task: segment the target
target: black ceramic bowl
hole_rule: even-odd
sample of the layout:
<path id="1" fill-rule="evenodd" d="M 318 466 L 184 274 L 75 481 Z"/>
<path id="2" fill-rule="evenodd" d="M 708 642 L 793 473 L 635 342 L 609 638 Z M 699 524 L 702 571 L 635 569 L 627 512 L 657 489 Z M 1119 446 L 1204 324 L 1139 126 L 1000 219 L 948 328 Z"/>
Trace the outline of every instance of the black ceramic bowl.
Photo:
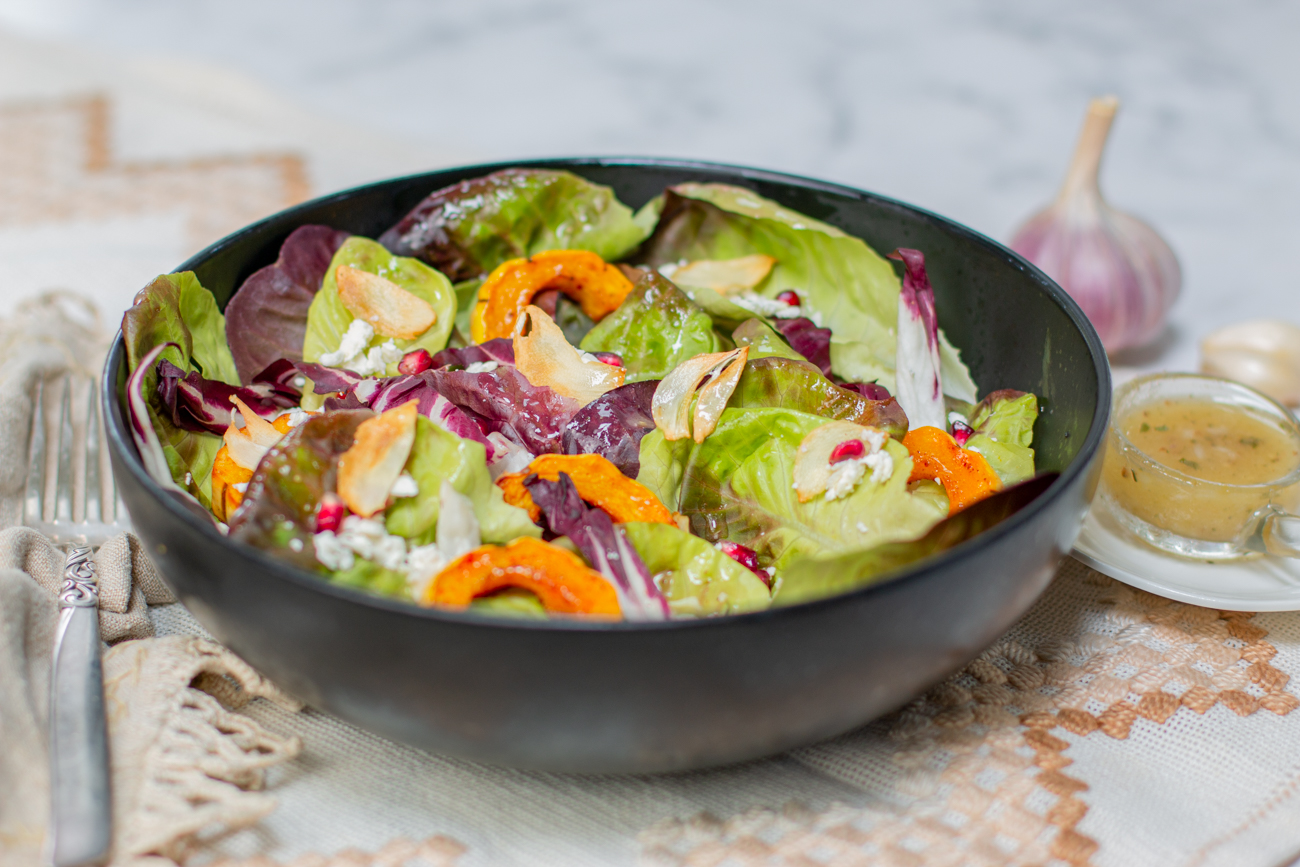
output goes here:
<path id="1" fill-rule="evenodd" d="M 108 358 L 103 395 L 114 473 L 134 525 L 174 593 L 212 634 L 287 690 L 309 703 L 374 732 L 430 750 L 498 764 L 564 771 L 659 771 L 697 768 L 763 756 L 843 732 L 898 707 L 978 654 L 1022 614 L 1047 585 L 1060 558 L 1071 548 L 1095 480 L 1094 461 L 1107 424 L 1111 389 L 1106 355 L 1084 315 L 1059 287 L 1013 252 L 958 224 L 907 205 L 854 189 L 797 177 L 714 164 L 644 159 L 570 159 L 525 164 L 565 168 L 614 189 L 623 202 L 637 207 L 673 183 L 699 180 L 739 185 L 861 237 L 882 253 L 903 245 L 924 251 L 936 291 L 940 323 L 985 389 L 1014 388 L 1037 393 L 1043 410 L 1033 433 L 1040 471 L 1058 471 L 1061 477 L 1038 499 L 995 528 L 884 583 L 809 604 L 738 616 L 661 623 L 503 622 L 421 608 L 338 587 L 225 537 L 154 483 L 143 468 L 116 396 L 125 373 L 120 335 Z M 225 238 L 185 263 L 223 305 L 246 276 L 275 259 L 282 240 L 301 223 L 321 223 L 375 238 L 432 190 L 507 166 L 491 165 L 453 169 L 378 183 L 299 205 Z"/>

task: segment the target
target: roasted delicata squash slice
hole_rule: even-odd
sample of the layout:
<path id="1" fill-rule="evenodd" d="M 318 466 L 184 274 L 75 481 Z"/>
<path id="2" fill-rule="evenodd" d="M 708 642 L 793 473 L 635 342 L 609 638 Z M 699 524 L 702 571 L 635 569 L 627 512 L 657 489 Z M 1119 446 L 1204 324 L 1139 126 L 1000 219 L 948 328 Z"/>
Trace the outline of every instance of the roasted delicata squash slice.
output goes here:
<path id="1" fill-rule="evenodd" d="M 619 307 L 634 286 L 618 267 L 607 263 L 597 254 L 581 250 L 554 250 L 537 254 L 529 259 L 514 259 L 501 264 L 485 280 L 479 291 L 477 303 L 471 318 L 471 337 L 477 344 L 493 338 L 514 336 L 520 317 L 536 295 L 546 290 L 557 290 L 578 302 L 584 313 L 594 321 L 599 321 Z"/>

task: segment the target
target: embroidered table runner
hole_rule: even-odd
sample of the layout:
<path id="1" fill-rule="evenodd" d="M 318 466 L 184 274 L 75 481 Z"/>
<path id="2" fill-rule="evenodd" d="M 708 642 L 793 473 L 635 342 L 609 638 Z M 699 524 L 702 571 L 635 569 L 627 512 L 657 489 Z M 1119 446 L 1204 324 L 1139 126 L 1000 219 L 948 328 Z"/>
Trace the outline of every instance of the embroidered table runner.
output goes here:
<path id="1" fill-rule="evenodd" d="M 242 704 L 221 677 L 195 680 L 228 706 L 205 705 L 224 725 L 262 733 L 278 760 L 229 782 L 245 788 L 264 785 L 257 824 L 215 820 L 153 853 L 194 863 L 400 865 L 577 864 L 711 865 L 1261 865 L 1279 864 L 1300 846 L 1300 719 L 1292 676 L 1300 671 L 1300 615 L 1221 612 L 1162 600 L 1066 560 L 1052 585 L 1022 621 L 975 662 L 907 707 L 839 739 L 737 767 L 677 775 L 580 777 L 502 770 L 429 754 L 372 736 L 327 715 L 258 698 Z M 224 232 L 320 191 L 454 160 L 338 129 L 221 72 L 123 63 L 0 35 L 0 258 L 12 266 L 1 313 L 9 316 L 20 299 L 56 285 L 91 297 L 111 324 L 137 287 Z M 151 608 L 152 622 L 161 636 L 201 636 L 201 627 L 177 604 Z M 203 750 L 191 750 L 186 761 L 203 766 Z"/>

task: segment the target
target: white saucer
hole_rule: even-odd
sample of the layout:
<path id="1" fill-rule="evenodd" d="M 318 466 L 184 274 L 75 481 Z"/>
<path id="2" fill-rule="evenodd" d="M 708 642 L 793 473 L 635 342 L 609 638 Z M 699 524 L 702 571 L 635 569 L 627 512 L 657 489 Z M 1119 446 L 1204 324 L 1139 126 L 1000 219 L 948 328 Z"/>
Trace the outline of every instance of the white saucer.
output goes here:
<path id="1" fill-rule="evenodd" d="M 1185 559 L 1162 553 L 1121 528 L 1107 510 L 1098 503 L 1088 513 L 1072 553 L 1075 558 L 1100 572 L 1127 584 L 1160 596 L 1200 606 L 1233 611 L 1300 611 L 1300 559 L 1265 556 L 1248 560 L 1217 563 Z"/>

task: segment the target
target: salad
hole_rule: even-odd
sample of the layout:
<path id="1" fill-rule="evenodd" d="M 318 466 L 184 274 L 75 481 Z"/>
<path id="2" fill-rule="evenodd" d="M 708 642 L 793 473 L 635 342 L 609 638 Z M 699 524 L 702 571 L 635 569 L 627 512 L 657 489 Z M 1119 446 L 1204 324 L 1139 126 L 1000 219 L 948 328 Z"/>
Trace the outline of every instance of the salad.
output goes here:
<path id="1" fill-rule="evenodd" d="M 376 240 L 318 225 L 302 225 L 284 240 L 277 261 L 248 276 L 223 311 L 192 272 L 159 275 L 122 318 L 129 372 L 122 397 L 145 468 L 160 485 L 211 517 L 224 533 L 337 583 L 422 605 L 508 616 L 656 620 L 747 612 L 837 593 L 879 580 L 900 566 L 969 538 L 1022 504 L 1034 469 L 1035 395 L 1005 389 L 980 395 L 960 355 L 939 329 L 923 251 L 902 248 L 883 257 L 858 238 L 743 189 L 719 184 L 679 183 L 634 212 L 608 189 L 565 171 L 513 169 L 438 189 Z"/>

